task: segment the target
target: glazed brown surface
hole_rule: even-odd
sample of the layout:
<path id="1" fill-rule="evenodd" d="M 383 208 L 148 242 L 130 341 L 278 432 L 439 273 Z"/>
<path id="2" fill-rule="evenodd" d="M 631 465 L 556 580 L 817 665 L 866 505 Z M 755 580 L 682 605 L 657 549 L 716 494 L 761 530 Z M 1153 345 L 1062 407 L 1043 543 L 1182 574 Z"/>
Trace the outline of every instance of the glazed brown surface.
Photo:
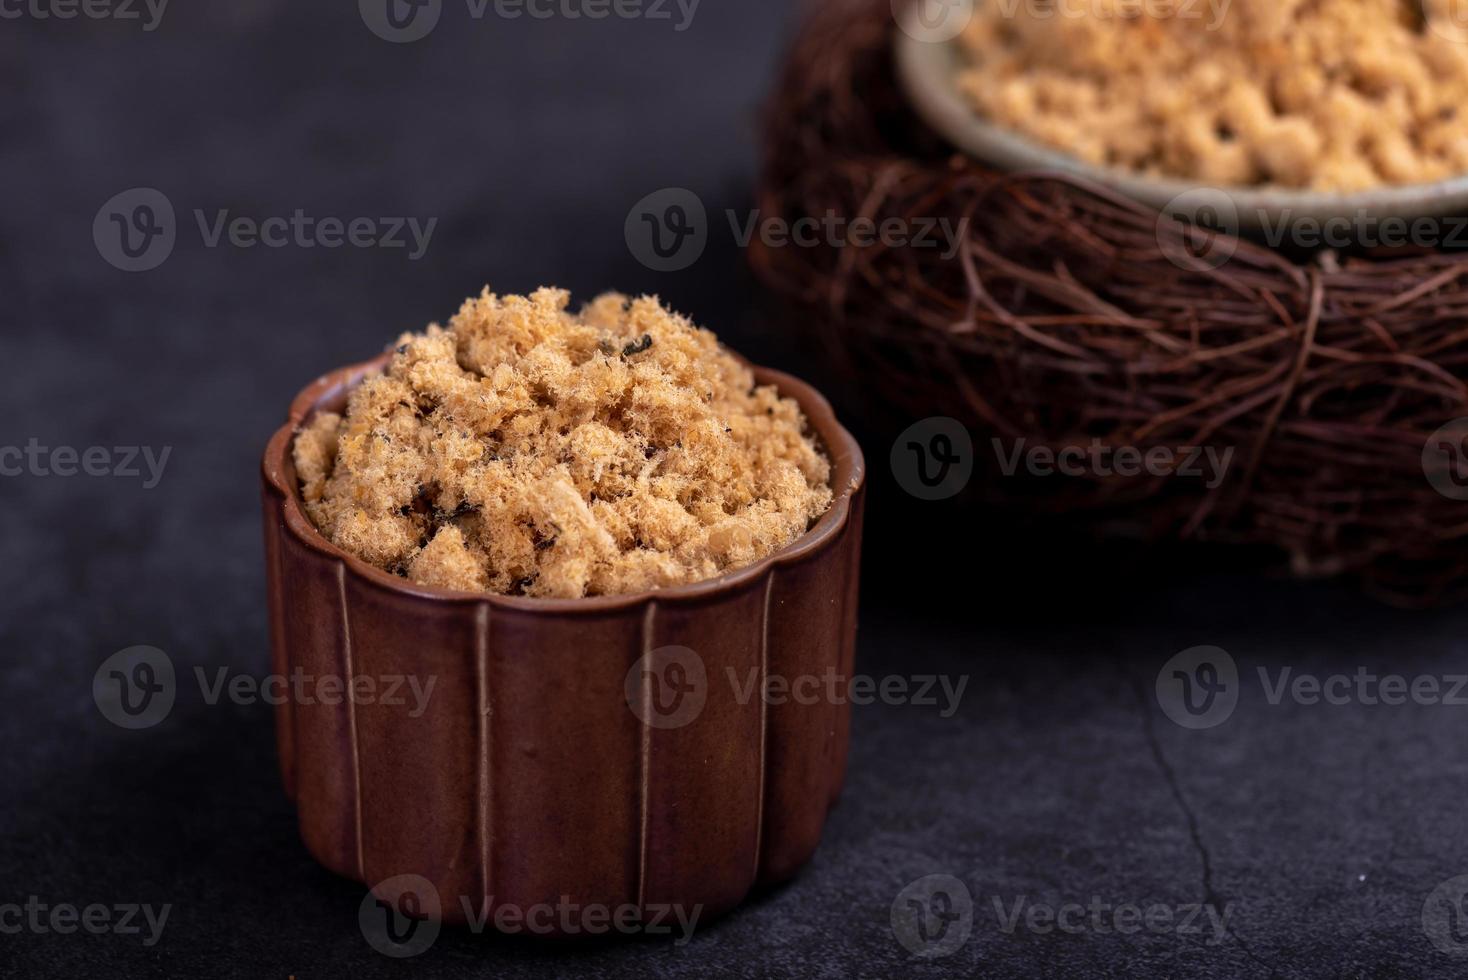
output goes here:
<path id="1" fill-rule="evenodd" d="M 864 473 L 860 451 L 819 395 L 793 378 L 758 368 L 754 376 L 800 402 L 832 461 L 836 499 L 810 532 L 785 550 L 727 576 L 687 586 L 623 596 L 562 600 L 453 592 L 409 583 L 341 551 L 319 534 L 303 511 L 289 450 L 292 433 L 312 412 L 339 408 L 353 384 L 382 367 L 380 359 L 325 376 L 301 394 L 266 453 L 264 502 L 274 670 L 283 674 L 432 677 L 435 693 L 427 710 L 414 718 L 406 705 L 293 703 L 277 708 L 277 733 L 286 790 L 297 803 L 302 839 L 324 866 L 391 894 L 396 875 L 422 875 L 439 892 L 444 920 L 464 921 L 464 902 L 527 906 L 559 894 L 583 905 L 680 904 L 711 914 L 730 908 L 758 883 L 786 879 L 811 857 L 842 781 L 848 744 L 849 705 L 836 699 L 775 703 L 749 693 L 749 678 L 851 675 L 854 648 Z M 663 681 L 681 676 L 663 668 L 692 650 L 704 673 L 702 709 L 666 727 Z"/>

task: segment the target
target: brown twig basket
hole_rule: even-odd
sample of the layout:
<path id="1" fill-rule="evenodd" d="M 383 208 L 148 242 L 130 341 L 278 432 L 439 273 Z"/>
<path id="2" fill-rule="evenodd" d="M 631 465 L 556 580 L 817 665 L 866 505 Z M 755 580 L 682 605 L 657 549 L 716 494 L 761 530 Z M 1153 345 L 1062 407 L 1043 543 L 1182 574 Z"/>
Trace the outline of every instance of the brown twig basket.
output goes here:
<path id="1" fill-rule="evenodd" d="M 1437 491 L 1424 470 L 1424 448 L 1434 431 L 1468 413 L 1468 255 L 1432 249 L 1290 255 L 1248 240 L 1212 236 L 1105 191 L 1058 175 L 998 173 L 944 145 L 910 110 L 894 79 L 890 46 L 896 29 L 889 0 L 825 0 L 798 37 L 771 108 L 759 205 L 763 218 L 898 218 L 912 226 L 937 215 L 968 222 L 961 249 L 827 245 L 774 247 L 755 238 L 751 255 L 756 272 L 815 330 L 851 376 L 902 420 L 951 415 L 972 430 L 982 469 L 991 439 L 1047 446 L 1233 447 L 1236 461 L 1215 490 L 1170 476 L 992 479 L 989 498 L 1022 508 L 1092 514 L 1096 524 L 1157 538 L 1250 542 L 1281 548 L 1299 575 L 1357 575 L 1376 591 L 1411 602 L 1443 601 L 1468 585 L 1468 505 Z M 1177 258 L 1221 247 L 1232 256 L 1223 265 Z"/>

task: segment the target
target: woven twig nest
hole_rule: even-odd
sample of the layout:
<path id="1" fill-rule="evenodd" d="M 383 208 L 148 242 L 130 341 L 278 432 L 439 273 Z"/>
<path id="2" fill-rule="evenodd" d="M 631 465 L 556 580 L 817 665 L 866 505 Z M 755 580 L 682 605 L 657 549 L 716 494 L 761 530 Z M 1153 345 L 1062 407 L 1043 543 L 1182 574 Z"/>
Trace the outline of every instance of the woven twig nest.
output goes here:
<path id="1" fill-rule="evenodd" d="M 1430 602 L 1458 595 L 1468 583 L 1468 504 L 1440 490 L 1423 466 L 1432 435 L 1468 411 L 1468 253 L 1429 249 L 1287 254 L 1250 240 L 1214 236 L 1093 186 L 1053 174 L 1001 174 L 943 144 L 912 112 L 894 81 L 891 53 L 895 25 L 889 0 L 826 0 L 798 37 L 771 108 L 759 208 L 764 219 L 899 218 L 910 228 L 937 216 L 967 223 L 961 249 L 752 242 L 752 261 L 762 280 L 794 306 L 866 394 L 889 407 L 895 421 L 950 415 L 972 431 L 987 498 L 1021 508 L 1093 514 L 1096 525 L 1161 538 L 1246 542 L 1277 547 L 1301 575 L 1356 575 L 1377 590 L 1409 601 Z M 1208 446 L 1235 452 L 1223 482 L 1092 472 L 1059 480 L 999 476 L 990 447 L 1133 447 L 1140 452 Z"/>

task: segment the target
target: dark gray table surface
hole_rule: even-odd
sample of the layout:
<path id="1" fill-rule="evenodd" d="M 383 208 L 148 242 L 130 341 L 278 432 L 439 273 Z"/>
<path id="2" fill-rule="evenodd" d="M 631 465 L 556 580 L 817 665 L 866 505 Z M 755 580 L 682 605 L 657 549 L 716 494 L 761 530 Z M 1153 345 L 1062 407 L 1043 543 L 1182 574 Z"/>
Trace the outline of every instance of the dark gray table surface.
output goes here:
<path id="1" fill-rule="evenodd" d="M 657 292 L 757 359 L 821 378 L 823 357 L 766 315 L 722 213 L 750 207 L 759 105 L 794 21 L 787 2 L 705 0 L 686 31 L 672 21 L 473 18 L 451 1 L 431 37 L 396 46 L 371 35 L 351 3 L 238 2 L 170 7 L 154 32 L 132 21 L 0 20 L 0 305 L 4 318 L 3 445 L 173 447 L 163 481 L 25 476 L 0 480 L 0 691 L 0 929 L 7 902 L 170 904 L 162 938 L 0 931 L 0 975 L 25 977 L 756 976 L 1468 977 L 1468 960 L 1429 941 L 1423 911 L 1434 888 L 1468 871 L 1468 705 L 1272 704 L 1257 669 L 1321 676 L 1371 671 L 1440 678 L 1468 670 L 1464 613 L 1391 611 L 1338 584 L 1297 585 L 1220 554 L 1093 547 L 1065 534 L 1019 533 L 955 503 L 919 504 L 894 491 L 886 467 L 889 434 L 863 430 L 874 477 L 858 668 L 871 675 L 967 677 L 957 713 L 912 704 L 857 707 L 847 787 L 815 860 L 797 880 L 698 930 L 687 945 L 646 939 L 562 946 L 449 931 L 422 957 L 390 961 L 367 946 L 355 918 L 362 888 L 319 869 L 302 848 L 276 774 L 269 708 L 207 702 L 186 684 L 170 717 L 152 730 L 125 732 L 102 719 L 90 693 L 94 670 L 112 652 L 141 643 L 165 649 L 180 668 L 262 675 L 268 668 L 256 471 L 259 452 L 293 392 L 323 370 L 373 354 L 394 333 L 446 317 L 484 282 L 510 293 L 553 281 L 584 297 L 601 288 Z M 191 214 L 289 215 L 299 207 L 314 216 L 438 218 L 427 256 L 413 262 L 400 250 L 206 247 Z M 683 273 L 654 273 L 629 253 L 622 227 L 633 201 L 669 185 L 695 190 L 715 217 L 706 255 Z M 105 200 L 134 186 L 162 190 L 180 215 L 177 247 L 161 267 L 133 275 L 112 268 L 94 245 L 93 220 Z M 1165 717 L 1153 693 L 1158 670 L 1178 651 L 1204 643 L 1228 650 L 1240 667 L 1238 708 L 1223 725 L 1189 731 Z M 894 937 L 890 910 L 905 885 L 930 873 L 958 877 L 971 892 L 970 939 L 950 957 L 919 960 Z M 1106 919 L 1066 932 L 1003 924 L 1009 909 L 1067 905 L 1228 909 L 1228 932 L 1114 931 Z M 831 383 L 839 404 L 858 405 L 862 392 Z"/>

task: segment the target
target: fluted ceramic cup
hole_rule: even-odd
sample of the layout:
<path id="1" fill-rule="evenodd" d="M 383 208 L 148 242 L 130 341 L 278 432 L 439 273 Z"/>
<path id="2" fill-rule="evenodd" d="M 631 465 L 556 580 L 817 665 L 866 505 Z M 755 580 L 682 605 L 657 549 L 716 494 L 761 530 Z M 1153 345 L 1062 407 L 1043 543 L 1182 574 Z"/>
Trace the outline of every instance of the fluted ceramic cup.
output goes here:
<path id="1" fill-rule="evenodd" d="M 288 678 L 368 678 L 376 685 L 372 697 L 284 697 L 275 712 L 284 787 L 297 806 L 302 841 L 323 866 L 366 884 L 391 903 L 403 875 L 426 879 L 436 894 L 421 914 L 449 922 L 479 921 L 501 905 L 523 909 L 553 900 L 610 909 L 682 906 L 708 917 L 733 907 L 756 886 L 789 878 L 811 857 L 844 777 L 850 708 L 842 697 L 763 697 L 765 678 L 849 678 L 854 654 L 864 476 L 862 452 L 820 394 L 791 376 L 755 367 L 755 378 L 799 402 L 833 464 L 831 507 L 799 541 L 755 565 L 693 585 L 629 595 L 562 600 L 465 593 L 415 585 L 347 554 L 320 535 L 303 510 L 291 449 L 294 434 L 317 411 L 342 409 L 351 387 L 386 365 L 387 356 L 325 375 L 300 393 L 263 456 L 264 518 L 273 671 Z M 405 683 L 389 697 L 393 677 L 434 683 L 424 709 Z"/>

